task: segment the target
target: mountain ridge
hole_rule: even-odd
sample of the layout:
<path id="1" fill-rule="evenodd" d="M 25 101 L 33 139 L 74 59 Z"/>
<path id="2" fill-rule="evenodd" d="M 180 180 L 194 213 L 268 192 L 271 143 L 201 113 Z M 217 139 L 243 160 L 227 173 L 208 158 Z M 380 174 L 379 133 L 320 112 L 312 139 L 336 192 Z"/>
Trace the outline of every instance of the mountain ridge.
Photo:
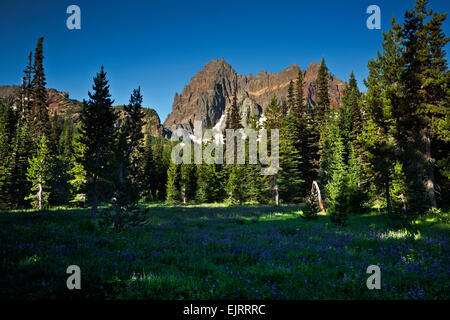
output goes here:
<path id="1" fill-rule="evenodd" d="M 180 93 L 176 92 L 173 99 L 172 110 L 162 124 L 156 109 L 146 108 L 152 111 L 146 112 L 144 131 L 153 135 L 169 137 L 176 128 L 183 128 L 193 133 L 194 121 L 201 121 L 204 127 L 209 128 L 216 127 L 221 130 L 225 126 L 226 108 L 231 104 L 234 93 L 237 87 L 237 101 L 242 119 L 242 125 L 246 126 L 250 116 L 262 115 L 274 92 L 280 101 L 286 100 L 288 88 L 290 81 L 296 81 L 300 67 L 295 63 L 278 72 L 259 71 L 255 76 L 251 73 L 247 76 L 236 72 L 224 59 L 213 59 L 205 64 L 203 68 L 194 75 Z M 80 117 L 82 102 L 69 98 L 69 93 L 48 88 L 48 105 L 49 113 L 69 117 L 76 123 Z M 302 70 L 304 81 L 304 98 L 309 107 L 314 108 L 317 96 L 317 77 L 320 63 L 311 62 L 306 69 Z M 330 73 L 330 81 L 329 91 L 331 106 L 335 107 L 339 106 L 346 83 Z M 13 96 L 15 100 L 20 101 L 20 86 L 14 85 L 0 86 L 0 97 Z M 120 112 L 123 118 L 120 106 L 115 106 Z"/>
<path id="2" fill-rule="evenodd" d="M 256 76 L 251 73 L 247 76 L 236 72 L 222 57 L 220 60 L 214 59 L 209 62 L 198 72 L 194 75 L 180 93 L 175 93 L 172 109 L 164 122 L 163 126 L 171 131 L 181 127 L 193 133 L 193 125 L 195 121 L 201 121 L 204 127 L 213 127 L 219 123 L 227 108 L 231 103 L 235 88 L 237 88 L 237 100 L 244 126 L 249 117 L 255 115 L 261 116 L 274 93 L 281 100 L 286 100 L 288 87 L 291 80 L 295 82 L 300 68 L 297 64 L 293 64 L 278 72 L 259 71 Z M 304 88 L 305 100 L 309 107 L 314 107 L 316 103 L 317 85 L 317 77 L 320 63 L 312 62 L 306 70 L 302 70 L 305 83 Z M 329 93 L 332 106 L 337 107 L 340 103 L 346 83 L 330 73 L 330 84 Z M 225 120 L 220 122 L 224 124 Z"/>

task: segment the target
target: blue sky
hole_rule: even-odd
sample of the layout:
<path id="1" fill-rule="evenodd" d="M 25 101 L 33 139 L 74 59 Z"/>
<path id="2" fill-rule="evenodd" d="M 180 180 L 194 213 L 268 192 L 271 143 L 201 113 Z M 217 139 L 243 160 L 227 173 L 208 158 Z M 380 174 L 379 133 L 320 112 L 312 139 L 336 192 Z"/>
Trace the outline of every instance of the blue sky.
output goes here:
<path id="1" fill-rule="evenodd" d="M 92 79 L 103 64 L 110 80 L 111 93 L 117 104 L 127 103 L 132 89 L 140 85 L 144 96 L 144 106 L 156 108 L 163 122 L 171 110 L 174 94 L 181 91 L 191 78 L 210 60 L 223 57 L 238 73 L 247 74 L 261 71 L 278 72 L 294 63 L 305 69 L 311 61 L 319 61 L 323 55 L 331 72 L 343 80 L 347 80 L 352 69 L 360 83 L 367 74 L 367 63 L 381 47 L 382 31 L 389 29 L 392 13 L 401 21 L 405 11 L 413 6 L 413 0 L 401 0 L 285 1 L 250 1 L 244 0 L 210 1 L 94 1 L 69 0 L 0 1 L 0 85 L 19 84 L 29 51 L 34 50 L 38 36 L 44 36 L 44 65 L 49 87 L 69 92 L 71 98 L 81 100 L 86 97 L 93 83 Z M 81 30 L 67 30 L 66 25 L 66 7 L 76 3 L 81 9 Z M 381 30 L 370 30 L 366 28 L 366 8 L 373 3 L 381 8 Z M 449 0 L 431 0 L 429 6 L 440 12 L 449 12 L 450 4 Z M 444 27 L 445 34 L 450 35 L 450 23 L 446 21 Z"/>

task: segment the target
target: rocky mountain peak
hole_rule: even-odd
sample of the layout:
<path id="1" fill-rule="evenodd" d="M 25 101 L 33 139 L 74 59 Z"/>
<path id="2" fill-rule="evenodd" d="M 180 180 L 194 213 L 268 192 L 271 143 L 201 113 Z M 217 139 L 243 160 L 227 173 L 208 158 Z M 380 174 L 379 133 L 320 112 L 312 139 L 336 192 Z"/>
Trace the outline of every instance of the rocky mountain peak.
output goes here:
<path id="1" fill-rule="evenodd" d="M 236 83 L 238 93 L 237 98 L 244 126 L 249 118 L 254 115 L 261 115 L 268 104 L 274 92 L 280 100 L 286 100 L 290 80 L 295 82 L 300 68 L 297 64 L 293 64 L 278 73 L 259 71 L 256 76 L 251 74 L 247 76 L 239 74 L 222 58 L 219 60 L 215 59 L 205 64 L 204 68 L 194 76 L 180 94 L 175 94 L 172 110 L 164 123 L 164 127 L 172 131 L 180 127 L 184 128 L 192 132 L 195 120 L 202 121 L 204 127 L 210 128 L 218 124 L 223 125 L 226 121 L 221 121 L 226 109 L 231 103 Z M 317 93 L 317 77 L 320 63 L 312 62 L 303 73 L 305 82 L 304 89 L 306 101 L 310 107 L 314 107 Z M 330 88 L 329 93 L 332 106 L 338 106 L 341 98 L 345 83 L 330 74 Z"/>

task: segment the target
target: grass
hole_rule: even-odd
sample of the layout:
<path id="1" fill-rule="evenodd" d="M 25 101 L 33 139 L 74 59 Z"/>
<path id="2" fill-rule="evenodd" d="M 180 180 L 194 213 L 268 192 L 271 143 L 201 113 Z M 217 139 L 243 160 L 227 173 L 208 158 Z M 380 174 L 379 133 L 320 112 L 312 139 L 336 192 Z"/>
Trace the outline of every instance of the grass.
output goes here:
<path id="1" fill-rule="evenodd" d="M 230 207 L 222 204 L 182 206 L 150 203 L 140 205 L 146 212 L 137 223 L 115 233 L 108 224 L 90 222 L 88 209 L 57 208 L 40 213 L 30 211 L 0 212 L 0 299 L 274 299 L 449 299 L 449 225 L 436 217 L 421 218 L 414 225 L 414 232 L 406 231 L 384 216 L 374 213 L 350 216 L 347 227 L 335 227 L 326 216 L 319 216 L 316 220 L 308 221 L 301 218 L 301 206 L 280 206 L 249 205 L 242 207 Z M 82 290 L 68 290 L 66 268 L 70 265 L 78 265 L 81 269 Z M 374 263 L 381 268 L 381 290 L 368 290 L 366 268 Z"/>

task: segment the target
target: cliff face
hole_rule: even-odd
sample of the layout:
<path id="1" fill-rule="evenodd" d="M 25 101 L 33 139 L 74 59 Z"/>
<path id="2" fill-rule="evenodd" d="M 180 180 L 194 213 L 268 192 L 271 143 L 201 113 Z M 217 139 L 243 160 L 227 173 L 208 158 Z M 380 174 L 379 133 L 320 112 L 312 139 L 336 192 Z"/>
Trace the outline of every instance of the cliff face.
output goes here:
<path id="1" fill-rule="evenodd" d="M 69 92 L 61 92 L 51 88 L 47 88 L 47 97 L 48 95 L 47 104 L 50 115 L 55 113 L 59 115 L 69 117 L 76 122 L 78 120 L 81 109 L 82 103 L 76 100 L 69 99 Z M 6 86 L 0 86 L 0 98 L 12 97 L 15 103 L 20 103 L 21 91 L 21 87 L 16 85 L 8 85 Z"/>
<path id="2" fill-rule="evenodd" d="M 205 67 L 192 78 L 187 86 L 186 85 L 181 94 L 176 93 L 174 99 L 172 110 L 163 125 L 172 131 L 180 125 L 190 131 L 193 129 L 194 121 L 198 120 L 202 122 L 204 126 L 209 127 L 213 126 L 217 123 L 224 112 L 227 105 L 231 103 L 231 98 L 233 95 L 235 82 L 237 75 L 231 66 L 222 59 L 220 61 L 214 60 L 205 65 Z"/>
<path id="3" fill-rule="evenodd" d="M 56 89 L 48 88 L 47 91 L 48 96 L 47 103 L 49 114 L 53 114 L 55 113 L 62 117 L 69 118 L 75 123 L 78 123 L 82 108 L 82 102 L 68 98 L 70 93 L 57 91 Z M 145 114 L 143 131 L 154 136 L 158 136 L 162 135 L 164 131 L 157 113 L 154 109 L 148 108 L 142 108 Z M 6 86 L 0 86 L 0 98 L 12 97 L 16 103 L 20 103 L 20 98 L 21 90 L 19 86 L 11 85 Z M 119 114 L 118 124 L 119 126 L 124 116 L 123 107 L 121 106 L 116 106 L 114 107 Z"/>
<path id="4" fill-rule="evenodd" d="M 249 117 L 253 115 L 261 115 L 275 92 L 280 100 L 286 100 L 289 83 L 292 79 L 295 83 L 300 66 L 294 64 L 278 73 L 271 73 L 260 71 L 255 77 L 251 74 L 248 76 L 240 75 L 227 63 L 223 59 L 213 60 L 194 76 L 180 94 L 175 94 L 172 110 L 164 123 L 164 127 L 172 131 L 180 126 L 192 132 L 195 120 L 202 121 L 204 127 L 212 127 L 218 124 L 224 125 L 225 121 L 220 121 L 221 117 L 225 115 L 225 110 L 231 103 L 235 88 L 237 88 L 237 99 L 244 125 Z M 312 62 L 303 73 L 305 82 L 304 87 L 305 99 L 310 107 L 314 107 L 316 103 L 317 83 L 317 77 L 320 63 Z M 344 82 L 330 74 L 330 86 L 329 93 L 332 106 L 338 106 L 345 86 Z"/>

